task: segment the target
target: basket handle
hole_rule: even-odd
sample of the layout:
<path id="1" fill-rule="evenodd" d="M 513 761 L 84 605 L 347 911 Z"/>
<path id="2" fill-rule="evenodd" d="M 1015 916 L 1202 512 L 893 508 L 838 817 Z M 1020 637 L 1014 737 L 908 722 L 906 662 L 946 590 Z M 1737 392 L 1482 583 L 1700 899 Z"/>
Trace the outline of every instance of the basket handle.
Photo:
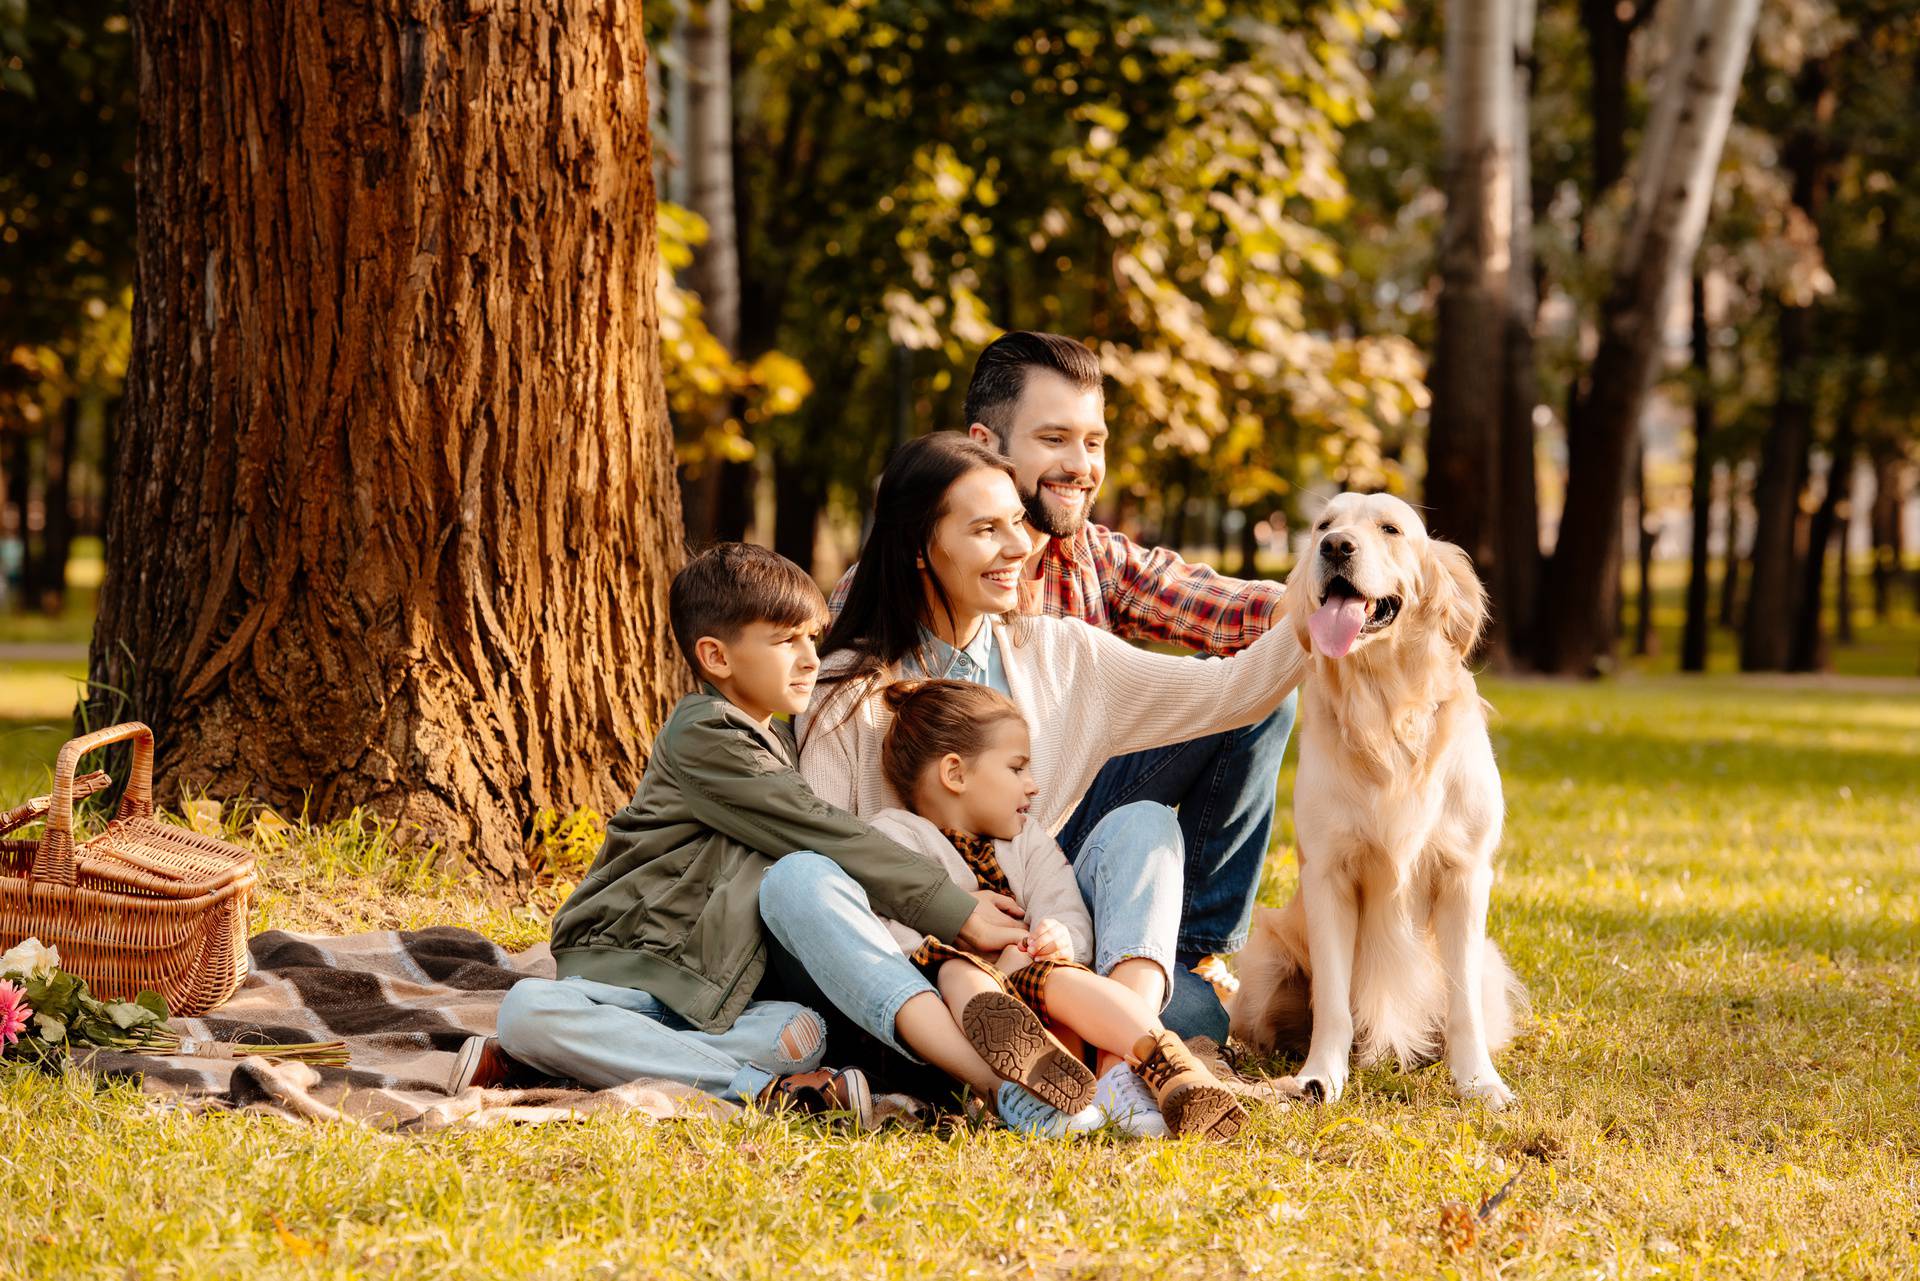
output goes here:
<path id="1" fill-rule="evenodd" d="M 54 787 L 48 799 L 47 819 L 31 873 L 32 879 L 63 885 L 74 885 L 77 875 L 72 825 L 76 786 L 75 773 L 79 758 L 99 748 L 130 739 L 135 740 L 132 770 L 116 818 L 145 817 L 152 815 L 152 775 L 154 742 L 151 730 L 142 723 L 124 723 L 71 740 L 61 749 L 55 766 Z"/>
<path id="2" fill-rule="evenodd" d="M 51 796 L 33 797 L 14 809 L 0 813 L 0 835 L 40 820 L 50 810 Z M 73 793 L 74 801 L 84 800 L 111 785 L 111 777 L 103 771 L 96 771 L 75 780 Z"/>

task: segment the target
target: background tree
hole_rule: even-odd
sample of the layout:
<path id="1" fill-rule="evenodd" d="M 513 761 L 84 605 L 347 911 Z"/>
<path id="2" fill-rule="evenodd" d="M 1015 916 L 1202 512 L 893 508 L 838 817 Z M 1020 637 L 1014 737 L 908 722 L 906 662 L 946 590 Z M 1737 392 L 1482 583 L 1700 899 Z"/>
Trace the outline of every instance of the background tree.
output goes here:
<path id="1" fill-rule="evenodd" d="M 1618 525 L 1625 471 L 1657 365 L 1660 335 L 1678 274 L 1689 269 L 1709 210 L 1713 186 L 1758 11 L 1757 0 L 1698 0 L 1678 19 L 1661 95 L 1643 141 L 1632 215 L 1613 265 L 1613 280 L 1602 315 L 1599 350 L 1569 410 L 1567 498 L 1540 613 L 1541 668 L 1551 672 L 1584 673 L 1612 651 L 1613 634 L 1605 619 L 1618 573 Z"/>
<path id="2" fill-rule="evenodd" d="M 136 715 L 156 728 L 164 788 L 198 787 L 334 816 L 360 805 L 418 825 L 497 878 L 515 875 L 528 822 L 541 806 L 614 805 L 630 791 L 651 735 L 683 683 L 666 624 L 665 595 L 682 535 L 659 361 L 655 234 L 644 76 L 647 55 L 636 11 L 585 3 L 477 12 L 457 24 L 401 4 L 326 0 L 290 9 L 151 0 L 139 4 L 141 231 L 132 374 L 93 665 L 96 720 Z"/>

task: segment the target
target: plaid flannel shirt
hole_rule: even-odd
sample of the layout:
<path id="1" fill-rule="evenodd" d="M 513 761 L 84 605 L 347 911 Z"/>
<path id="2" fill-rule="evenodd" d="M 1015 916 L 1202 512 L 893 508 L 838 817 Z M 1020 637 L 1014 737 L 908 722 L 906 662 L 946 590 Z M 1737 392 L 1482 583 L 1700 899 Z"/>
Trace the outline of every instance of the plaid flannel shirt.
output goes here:
<path id="1" fill-rule="evenodd" d="M 1021 582 L 1020 612 L 1077 618 L 1126 639 L 1167 642 L 1217 656 L 1237 652 L 1272 627 L 1279 615 L 1284 587 L 1278 582 L 1229 578 L 1204 565 L 1186 561 L 1167 548 L 1144 548 L 1116 531 L 1089 522 L 1071 540 L 1050 539 L 1041 557 L 1039 579 Z M 838 615 L 854 573 L 850 567 L 831 593 L 830 610 Z"/>

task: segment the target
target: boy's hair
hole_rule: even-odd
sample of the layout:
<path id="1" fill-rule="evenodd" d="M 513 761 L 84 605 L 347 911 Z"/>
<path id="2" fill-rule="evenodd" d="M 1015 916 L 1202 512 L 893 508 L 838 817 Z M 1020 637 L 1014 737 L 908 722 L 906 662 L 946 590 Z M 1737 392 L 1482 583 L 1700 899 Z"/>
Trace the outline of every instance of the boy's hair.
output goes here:
<path id="1" fill-rule="evenodd" d="M 985 750 L 991 728 L 1005 721 L 1025 722 L 1013 701 L 988 686 L 972 682 L 941 679 L 897 682 L 884 688 L 883 699 L 895 716 L 883 743 L 881 762 L 884 775 L 905 803 L 912 805 L 915 787 L 928 764 L 950 753 L 969 761 Z"/>
<path id="2" fill-rule="evenodd" d="M 992 430 L 1004 452 L 1011 436 L 1013 410 L 1023 392 L 1031 369 L 1041 369 L 1060 375 L 1080 391 L 1103 391 L 1103 380 L 1097 355 L 1078 340 L 1057 334 L 1029 331 L 1012 331 L 990 343 L 977 360 L 966 395 L 964 410 L 967 424 L 979 423 Z"/>
<path id="3" fill-rule="evenodd" d="M 796 626 L 823 622 L 827 615 L 825 600 L 813 579 L 794 562 L 762 546 L 737 542 L 721 542 L 702 550 L 675 577 L 670 588 L 669 611 L 672 630 L 682 653 L 698 678 L 707 678 L 696 655 L 696 643 L 703 635 L 731 643 L 746 626 L 759 622 Z"/>

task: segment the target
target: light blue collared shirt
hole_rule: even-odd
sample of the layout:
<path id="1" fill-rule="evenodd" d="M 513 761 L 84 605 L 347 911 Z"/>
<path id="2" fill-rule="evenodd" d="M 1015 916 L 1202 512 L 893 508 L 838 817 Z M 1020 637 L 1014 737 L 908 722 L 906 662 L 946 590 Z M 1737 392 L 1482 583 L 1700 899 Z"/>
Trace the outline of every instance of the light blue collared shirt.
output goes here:
<path id="1" fill-rule="evenodd" d="M 965 647 L 956 649 L 925 628 L 920 628 L 920 645 L 905 657 L 902 666 L 906 673 L 928 679 L 951 679 L 987 685 L 1002 694 L 1011 695 L 990 619 L 984 620 L 973 638 Z"/>

